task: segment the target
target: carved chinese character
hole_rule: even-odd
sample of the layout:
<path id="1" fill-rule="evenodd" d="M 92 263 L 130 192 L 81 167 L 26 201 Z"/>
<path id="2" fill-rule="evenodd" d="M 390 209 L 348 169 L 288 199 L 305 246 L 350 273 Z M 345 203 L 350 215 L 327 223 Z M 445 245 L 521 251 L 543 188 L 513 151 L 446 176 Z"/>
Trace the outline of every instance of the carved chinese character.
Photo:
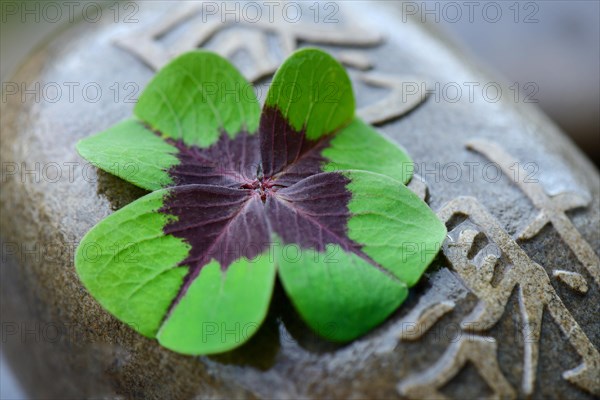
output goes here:
<path id="1" fill-rule="evenodd" d="M 438 211 L 439 218 L 448 223 L 455 215 L 467 216 L 468 220 L 451 231 L 443 250 L 453 269 L 471 292 L 477 296 L 478 303 L 474 310 L 461 321 L 461 328 L 467 332 L 484 332 L 493 327 L 502 316 L 509 298 L 514 289 L 518 288 L 518 302 L 523 321 L 521 333 L 524 338 L 525 353 L 523 364 L 522 390 L 527 395 L 533 394 L 538 358 L 543 311 L 548 312 L 582 360 L 579 366 L 563 373 L 563 377 L 570 382 L 595 394 L 600 393 L 600 355 L 589 340 L 556 293 L 544 268 L 530 259 L 522 249 L 476 199 L 469 197 L 462 197 L 453 200 Z M 399 385 L 399 390 L 405 395 L 418 397 L 426 393 L 433 394 L 454 376 L 468 359 L 479 367 L 482 376 L 499 397 L 505 396 L 513 397 L 497 364 L 495 347 L 485 343 L 484 337 L 475 337 L 454 343 L 432 369 L 408 378 Z M 474 243 L 482 235 L 489 243 L 475 255 L 471 255 Z M 429 313 L 439 317 L 444 314 L 434 309 Z M 429 320 L 426 325 L 432 326 L 435 321 Z M 488 366 L 482 371 L 479 364 Z M 499 267 L 500 262 L 506 265 Z"/>
<path id="2" fill-rule="evenodd" d="M 116 45 L 134 54 L 150 67 L 156 70 L 163 66 L 174 57 L 184 52 L 209 45 L 211 41 L 216 42 L 213 49 L 223 56 L 231 59 L 238 53 L 243 52 L 251 61 L 249 67 L 245 65 L 241 69 L 250 81 L 255 82 L 274 73 L 281 62 L 298 48 L 300 42 L 321 45 L 342 47 L 342 50 L 330 50 L 338 60 L 348 66 L 363 71 L 371 69 L 374 64 L 365 52 L 346 48 L 371 48 L 382 44 L 382 37 L 372 30 L 363 29 L 355 23 L 349 23 L 326 28 L 320 24 L 308 23 L 304 21 L 290 23 L 277 18 L 272 21 L 260 19 L 248 22 L 240 12 L 239 7 L 219 18 L 213 17 L 204 4 L 192 3 L 185 3 L 182 7 L 176 9 L 156 24 L 117 38 Z M 379 124 L 401 117 L 422 103 L 427 97 L 423 91 L 422 78 L 370 72 L 364 72 L 354 77 L 368 85 L 389 89 L 384 98 L 375 103 L 358 110 L 357 114 L 369 123 Z M 185 34 L 180 34 L 177 39 L 167 46 L 161 39 L 180 28 L 185 25 Z M 271 44 L 271 38 L 275 38 L 276 46 Z"/>

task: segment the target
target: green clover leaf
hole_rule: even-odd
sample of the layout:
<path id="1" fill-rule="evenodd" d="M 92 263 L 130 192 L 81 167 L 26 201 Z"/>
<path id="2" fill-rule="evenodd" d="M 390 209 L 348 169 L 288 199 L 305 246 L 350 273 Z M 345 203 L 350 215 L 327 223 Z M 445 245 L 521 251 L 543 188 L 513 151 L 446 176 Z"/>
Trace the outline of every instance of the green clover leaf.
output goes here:
<path id="1" fill-rule="evenodd" d="M 408 155 L 354 115 L 355 103 L 348 74 L 331 56 L 317 49 L 303 49 L 290 56 L 276 73 L 261 113 L 255 94 L 239 72 L 224 59 L 210 52 L 197 51 L 181 55 L 157 73 L 140 97 L 133 117 L 78 143 L 77 152 L 100 168 L 111 172 L 115 163 L 137 163 L 137 173 L 117 169 L 118 176 L 152 192 L 110 215 L 87 233 L 76 251 L 76 269 L 84 285 L 105 309 L 147 337 L 156 338 L 162 346 L 184 354 L 209 354 L 231 350 L 252 336 L 265 318 L 277 274 L 291 300 L 305 322 L 331 341 L 347 341 L 357 338 L 385 320 L 406 298 L 409 287 L 417 282 L 438 251 L 447 231 L 427 205 L 403 185 L 411 179 L 412 163 Z"/>

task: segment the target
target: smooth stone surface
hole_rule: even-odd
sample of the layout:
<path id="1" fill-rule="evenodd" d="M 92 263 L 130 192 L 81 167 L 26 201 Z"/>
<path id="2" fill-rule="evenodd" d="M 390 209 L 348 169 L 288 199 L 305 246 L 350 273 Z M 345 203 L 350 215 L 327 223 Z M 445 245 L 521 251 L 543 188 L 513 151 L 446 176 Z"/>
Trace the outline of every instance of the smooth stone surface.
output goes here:
<path id="1" fill-rule="evenodd" d="M 600 296 L 597 278 L 600 246 L 600 177 L 589 161 L 540 113 L 528 105 L 511 103 L 510 95 L 492 103 L 480 95 L 470 102 L 466 91 L 456 103 L 432 96 L 405 116 L 381 124 L 383 134 L 407 147 L 427 185 L 429 205 L 448 222 L 451 233 L 447 245 L 403 306 L 388 321 L 361 339 L 340 347 L 321 340 L 301 322 L 280 289 L 276 292 L 267 321 L 251 342 L 230 353 L 205 358 L 177 355 L 142 337 L 104 312 L 79 282 L 73 266 L 73 252 L 82 235 L 101 219 L 145 193 L 112 176 L 88 167 L 73 149 L 76 141 L 129 116 L 134 103 L 115 102 L 110 86 L 134 81 L 142 89 L 154 72 L 134 54 L 114 44 L 130 36 L 139 41 L 139 51 L 147 51 L 138 32 L 155 27 L 177 13 L 166 4 L 142 4 L 138 24 L 115 24 L 108 14 L 97 24 L 82 24 L 60 35 L 23 65 L 12 82 L 98 83 L 104 92 L 97 103 L 83 101 L 79 89 L 72 103 L 64 86 L 62 98 L 55 102 L 10 96 L 2 105 L 1 138 L 2 182 L 1 201 L 3 350 L 24 386 L 36 397 L 122 396 L 129 398 L 247 397 L 252 398 L 385 398 L 434 396 L 433 388 L 450 397 L 473 398 L 495 393 L 501 397 L 590 399 L 599 394 Z M 324 28 L 337 29 L 361 20 L 367 32 L 380 34 L 383 40 L 374 44 L 335 46 L 330 35 L 323 47 L 343 57 L 373 63 L 372 71 L 352 70 L 359 107 L 370 105 L 389 93 L 363 83 L 378 72 L 394 79 L 415 82 L 413 77 L 439 83 L 494 82 L 433 34 L 412 20 L 403 24 L 399 6 L 381 4 L 378 9 L 352 2 L 340 4 L 340 24 Z M 485 149 L 499 163 L 502 150 L 540 181 L 518 185 L 507 175 L 496 177 L 497 165 L 482 155 Z M 163 37 L 171 50 L 201 28 L 188 22 Z M 261 26 L 233 27 L 220 30 L 207 46 L 216 48 L 230 36 L 251 38 L 242 29 L 262 30 Z M 527 234 L 527 228 L 543 205 L 553 223 Z M 554 274 L 555 269 L 577 273 L 587 288 L 585 294 L 565 284 L 564 273 Z M 50 163 L 58 163 L 63 175 L 56 182 L 50 166 L 38 182 L 23 169 L 34 169 L 38 162 L 41 176 Z M 474 310 L 484 310 L 474 332 L 460 326 Z M 562 373 L 583 364 L 578 386 L 564 379 Z M 461 256 L 460 234 L 475 241 L 474 249 Z M 234 58 L 246 73 L 253 68 L 249 58 L 237 54 Z M 484 254 L 502 256 L 495 270 L 484 262 Z M 544 193 L 559 200 L 536 203 Z M 467 142 L 485 140 L 474 144 L 480 151 L 468 150 Z M 277 44 L 270 40 L 268 50 L 276 53 Z M 455 164 L 460 168 L 461 178 L 456 180 Z M 578 206 L 562 216 L 560 210 Z M 354 54 L 339 54 L 350 47 Z M 539 357 L 526 358 L 538 349 Z M 281 29 L 299 29 L 283 24 Z M 506 308 L 500 298 L 508 297 Z M 534 332 L 541 325 L 539 339 Z"/>

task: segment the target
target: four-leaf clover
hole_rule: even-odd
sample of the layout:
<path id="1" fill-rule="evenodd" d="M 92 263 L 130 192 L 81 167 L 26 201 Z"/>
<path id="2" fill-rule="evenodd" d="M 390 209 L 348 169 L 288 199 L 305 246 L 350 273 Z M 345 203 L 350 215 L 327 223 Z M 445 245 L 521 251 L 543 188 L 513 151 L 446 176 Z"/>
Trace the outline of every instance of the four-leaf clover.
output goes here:
<path id="1" fill-rule="evenodd" d="M 133 117 L 77 144 L 79 154 L 100 168 L 113 172 L 114 163 L 135 163 L 136 173 L 117 167 L 116 175 L 152 192 L 112 214 L 89 231 L 78 248 L 75 261 L 78 274 L 89 292 L 111 313 L 147 337 L 156 338 L 164 347 L 186 354 L 206 354 L 226 351 L 239 346 L 256 332 L 266 315 L 277 275 L 302 318 L 316 331 L 333 341 L 351 341 L 379 324 L 405 300 L 408 288 L 416 283 L 439 249 L 447 231 L 427 205 L 403 185 L 411 179 L 412 161 L 402 149 L 395 146 L 354 115 L 355 103 L 349 76 L 337 61 L 318 49 L 303 49 L 290 56 L 275 74 L 262 111 L 252 88 L 228 61 L 210 52 L 197 51 L 181 55 L 157 73 L 138 100 Z"/>

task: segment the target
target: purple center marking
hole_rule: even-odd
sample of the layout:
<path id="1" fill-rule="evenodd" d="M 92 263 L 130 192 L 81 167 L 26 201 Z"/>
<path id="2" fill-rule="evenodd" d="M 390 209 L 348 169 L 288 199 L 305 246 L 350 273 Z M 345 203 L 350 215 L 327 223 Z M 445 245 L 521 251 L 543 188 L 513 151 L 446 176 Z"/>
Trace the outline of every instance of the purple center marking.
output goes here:
<path id="1" fill-rule="evenodd" d="M 363 253 L 360 245 L 348 237 L 347 224 L 351 215 L 348 206 L 352 194 L 347 188 L 350 179 L 340 173 L 323 173 L 321 166 L 326 160 L 320 153 L 330 145 L 331 134 L 316 141 L 306 140 L 304 131 L 295 131 L 277 109 L 267 107 L 262 111 L 258 136 L 240 132 L 232 139 L 224 131 L 216 143 L 207 148 L 186 145 L 182 140 L 166 139 L 179 150 L 178 156 L 180 163 L 168 170 L 177 186 L 170 188 L 160 212 L 176 217 L 164 226 L 164 233 L 183 239 L 190 247 L 189 255 L 179 264 L 189 268 L 182 287 L 173 301 L 170 310 L 179 302 L 203 267 L 213 260 L 217 261 L 224 272 L 234 262 L 243 257 L 250 260 L 266 252 L 276 234 L 282 245 L 294 244 L 302 248 L 324 252 L 328 244 L 339 245 L 343 251 L 352 252 L 367 260 L 375 266 L 381 268 Z"/>

